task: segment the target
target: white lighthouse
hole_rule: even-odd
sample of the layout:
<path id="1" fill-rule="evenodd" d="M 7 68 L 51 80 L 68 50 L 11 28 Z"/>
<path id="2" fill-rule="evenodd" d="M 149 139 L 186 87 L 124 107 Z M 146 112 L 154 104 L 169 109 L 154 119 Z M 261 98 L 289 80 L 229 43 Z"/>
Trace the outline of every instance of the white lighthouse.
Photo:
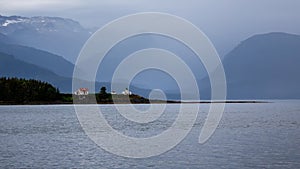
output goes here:
<path id="1" fill-rule="evenodd" d="M 131 95 L 133 93 L 127 89 L 129 88 L 127 88 L 121 93 L 124 95 Z"/>

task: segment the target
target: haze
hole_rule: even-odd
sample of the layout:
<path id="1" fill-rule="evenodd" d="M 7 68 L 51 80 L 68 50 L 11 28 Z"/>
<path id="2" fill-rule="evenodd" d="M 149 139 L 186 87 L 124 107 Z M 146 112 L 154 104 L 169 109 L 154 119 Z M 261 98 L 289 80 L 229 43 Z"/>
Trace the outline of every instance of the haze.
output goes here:
<path id="1" fill-rule="evenodd" d="M 228 52 L 241 41 L 255 34 L 274 32 L 285 32 L 289 33 L 300 34 L 299 10 L 300 6 L 300 1 L 294 0 L 277 1 L 271 0 L 251 0 L 246 1 L 236 0 L 182 0 L 178 1 L 170 0 L 153 0 L 149 1 L 145 0 L 103 0 L 99 1 L 95 0 L 66 0 L 62 1 L 56 0 L 0 0 L 0 7 L 1 15 L 41 16 L 56 16 L 70 18 L 79 21 L 85 27 L 93 27 L 98 28 L 112 20 L 122 16 L 139 12 L 164 12 L 173 14 L 186 19 L 190 21 L 201 29 L 209 37 L 216 47 L 221 56 L 225 55 Z"/>

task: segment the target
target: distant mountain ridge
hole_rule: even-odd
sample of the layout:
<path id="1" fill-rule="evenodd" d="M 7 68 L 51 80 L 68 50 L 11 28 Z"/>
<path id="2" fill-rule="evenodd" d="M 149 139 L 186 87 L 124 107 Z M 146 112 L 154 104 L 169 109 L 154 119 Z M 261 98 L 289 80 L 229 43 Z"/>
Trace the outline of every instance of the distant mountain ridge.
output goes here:
<path id="1" fill-rule="evenodd" d="M 55 17 L 42 17 L 0 16 L 0 51 L 3 63 L 2 64 L 1 75 L 33 78 L 48 81 L 58 87 L 64 92 L 71 92 L 72 76 L 74 65 L 70 60 L 74 62 L 83 44 L 91 34 L 91 31 L 82 27 L 79 23 L 70 19 Z M 274 32 L 265 34 L 255 35 L 243 41 L 224 57 L 223 62 L 227 81 L 228 99 L 300 99 L 300 76 L 298 75 L 300 71 L 300 36 L 286 33 Z M 151 47 L 157 43 L 164 43 L 169 44 L 170 40 L 156 39 L 156 37 L 137 38 L 129 41 L 136 48 L 128 49 L 128 40 L 120 43 L 116 51 L 109 53 L 113 60 L 119 59 L 136 49 Z M 145 82 L 146 84 L 140 83 L 132 84 L 131 89 L 138 94 L 147 97 L 150 91 L 147 87 L 148 82 L 152 75 L 148 73 L 148 77 L 141 77 L 138 82 Z M 210 99 L 210 88 L 208 76 L 198 81 L 200 91 L 201 99 Z M 118 63 L 108 61 L 100 67 L 104 70 L 100 77 L 111 77 L 107 70 L 114 71 L 112 65 L 117 66 Z M 173 90 L 168 83 L 166 91 L 169 99 L 179 99 L 178 91 Z M 194 63 L 188 55 L 187 50 L 182 50 L 178 47 L 176 52 L 181 53 L 184 58 L 188 61 Z M 106 82 L 100 83 L 95 86 L 104 85 L 110 90 L 110 84 Z M 196 72 L 202 72 L 202 67 L 193 66 Z M 20 65 L 13 68 L 6 66 L 11 65 Z M 173 47 L 172 45 L 166 47 L 172 51 Z M 147 44 L 142 44 L 143 40 L 146 40 Z M 37 75 L 33 73 L 38 71 Z M 180 45 L 175 43 L 175 46 Z"/>
<path id="2" fill-rule="evenodd" d="M 56 87 L 59 88 L 60 91 L 64 93 L 72 93 L 72 77 L 66 77 L 60 76 L 42 67 L 32 64 L 26 62 L 18 59 L 11 55 L 10 55 L 0 52 L 0 77 L 13 77 L 39 80 L 50 83 Z M 95 92 L 94 91 L 91 86 L 95 85 L 96 91 L 97 92 L 99 92 L 100 88 L 105 85 L 110 92 L 110 83 L 104 82 L 95 82 L 95 84 L 92 83 L 94 82 L 87 82 L 83 80 L 77 79 L 73 79 L 80 83 L 85 84 L 84 88 L 85 87 L 89 88 L 91 92 Z M 151 91 L 148 89 L 142 89 L 131 85 L 130 88 L 134 93 L 139 93 L 145 96 L 149 96 L 147 94 Z M 76 86 L 79 87 L 83 87 L 81 86 Z"/>
<path id="3" fill-rule="evenodd" d="M 90 36 L 93 32 L 93 30 L 87 29 L 81 26 L 78 22 L 71 19 L 62 18 L 58 17 L 51 17 L 41 16 L 33 17 L 11 16 L 0 16 L 0 33 L 5 35 L 12 40 L 21 45 L 28 46 L 40 49 L 56 54 L 63 56 L 68 60 L 74 63 L 74 62 L 77 57 L 82 46 L 85 42 Z"/>
<path id="4" fill-rule="evenodd" d="M 86 31 L 78 22 L 71 19 L 57 17 L 39 16 L 32 17 L 12 16 L 0 16 L 0 24 L 2 28 L 2 33 L 5 34 L 10 34 L 22 29 L 27 28 L 35 28 L 35 31 L 42 33 L 45 32 L 58 32 L 67 30 L 70 31 L 75 32 Z"/>
<path id="5" fill-rule="evenodd" d="M 50 83 L 56 87 L 59 88 L 60 91 L 64 93 L 72 93 L 72 77 L 64 77 L 56 74 L 49 70 L 44 68 L 18 59 L 11 55 L 4 53 L 0 52 L 0 77 L 13 77 L 39 80 Z M 96 85 L 96 90 L 101 88 L 99 87 L 103 86 L 109 86 L 109 83 L 103 82 L 96 82 L 95 87 Z M 94 90 L 89 87 L 93 85 L 92 84 L 82 80 L 79 80 L 79 82 L 83 82 L 83 84 L 87 84 L 89 88 L 90 88 L 92 92 Z"/>
<path id="6" fill-rule="evenodd" d="M 68 78 L 59 76 L 52 72 L 48 70 L 33 64 L 27 63 L 21 60 L 16 59 L 14 56 L 10 55 L 0 52 L 0 76 L 3 77 L 14 77 L 30 79 L 34 79 L 43 81 L 48 82 L 54 85 L 64 92 L 68 91 L 69 92 L 71 91 L 70 88 L 71 83 L 70 82 L 71 78 Z"/>
<path id="7" fill-rule="evenodd" d="M 300 99 L 300 78 L 299 74 L 300 70 L 300 36 L 283 33 L 270 33 L 268 34 L 256 35 L 249 38 L 242 42 L 227 55 L 225 57 L 223 61 L 227 82 L 227 99 Z M 39 62 L 29 64 L 26 58 L 43 57 L 44 52 L 31 48 L 18 45 L 0 44 L 0 76 L 30 78 L 42 80 L 49 82 L 60 88 L 64 92 L 72 92 L 71 87 L 72 81 L 71 77 L 64 77 L 54 73 L 53 70 L 37 65 L 44 65 Z M 210 99 L 210 91 L 209 80 L 207 77 L 198 82 L 200 90 L 201 99 Z M 133 92 L 147 97 L 151 89 L 144 89 L 140 86 L 136 87 L 132 85 L 130 88 Z M 179 99 L 180 96 L 174 91 L 167 91 L 168 99 Z M 110 89 L 110 83 L 96 83 L 96 89 L 103 85 Z M 53 69 L 61 68 L 61 64 L 58 64 L 64 59 L 59 59 Z M 59 56 L 49 54 L 44 55 L 52 59 Z M 4 53 L 12 50 L 15 52 L 10 52 L 11 55 Z M 28 50 L 28 53 L 21 51 Z M 18 56 L 12 56 L 13 53 Z M 31 57 L 30 53 L 34 54 Z M 42 61 L 37 59 L 36 61 Z"/>
<path id="8" fill-rule="evenodd" d="M 242 42 L 225 57 L 223 63 L 227 79 L 228 93 L 228 98 L 233 99 L 299 99 L 300 97 L 300 36 L 291 34 L 274 32 L 266 34 L 255 35 Z"/>
<path id="9" fill-rule="evenodd" d="M 74 66 L 72 63 L 66 60 L 61 56 L 56 55 L 45 51 L 30 47 L 20 45 L 16 44 L 8 37 L 0 33 L 0 77 L 16 77 L 21 78 L 41 80 L 52 84 L 60 89 L 60 91 L 67 93 L 72 93 L 72 78 Z M 144 94 L 146 97 L 150 91 L 149 89 L 144 89 L 136 87 L 131 85 L 130 89 L 136 93 Z M 95 82 L 96 90 L 105 85 L 109 91 L 110 89 L 110 83 L 104 82 Z M 86 87 L 90 88 L 91 91 L 95 91 L 91 88 L 92 84 L 81 79 L 80 81 L 87 85 Z M 120 84 L 123 88 L 127 87 L 121 84 Z"/>
<path id="10" fill-rule="evenodd" d="M 51 71 L 61 76 L 68 77 L 72 77 L 74 66 L 72 63 L 66 60 L 62 57 L 48 52 L 33 48 L 20 45 L 10 44 L 1 43 L 1 40 L 0 43 L 0 52 L 12 55 L 17 59 L 21 60 L 22 61 L 42 67 Z"/>

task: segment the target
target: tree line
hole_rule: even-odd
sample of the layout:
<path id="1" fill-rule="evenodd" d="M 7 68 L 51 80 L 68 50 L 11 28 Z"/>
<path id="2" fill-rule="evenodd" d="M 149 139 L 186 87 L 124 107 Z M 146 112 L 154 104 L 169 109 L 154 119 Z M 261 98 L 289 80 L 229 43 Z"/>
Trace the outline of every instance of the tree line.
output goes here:
<path id="1" fill-rule="evenodd" d="M 34 80 L 32 79 L 28 80 L 21 78 L 11 78 L 3 77 L 1 78 L 0 79 L 0 101 L 4 102 L 19 103 L 26 103 L 38 101 L 43 101 L 47 102 L 59 100 L 61 99 L 61 97 L 59 89 L 46 82 L 43 82 L 38 80 Z"/>
<path id="2" fill-rule="evenodd" d="M 91 103 L 93 96 L 96 96 L 96 100 L 98 104 L 126 103 L 149 103 L 149 99 L 144 98 L 140 96 L 133 94 L 131 95 L 115 94 L 113 100 L 112 94 L 106 92 L 106 87 L 101 87 L 98 93 L 90 94 L 86 96 L 78 96 L 71 94 L 61 94 L 58 88 L 56 88 L 52 85 L 46 82 L 38 80 L 29 79 L 29 80 L 22 78 L 14 78 L 0 77 L 0 104 L 50 104 L 54 103 L 71 104 L 75 101 L 75 103 Z M 129 102 L 127 101 L 129 96 Z"/>

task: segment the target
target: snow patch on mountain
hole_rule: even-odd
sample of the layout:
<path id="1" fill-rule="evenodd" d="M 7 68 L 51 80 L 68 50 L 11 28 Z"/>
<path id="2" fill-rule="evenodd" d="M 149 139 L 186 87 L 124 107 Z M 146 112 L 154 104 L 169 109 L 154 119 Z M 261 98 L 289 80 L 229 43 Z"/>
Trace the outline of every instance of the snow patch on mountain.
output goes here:
<path id="1" fill-rule="evenodd" d="M 31 17 L 15 16 L 0 16 L 0 34 L 2 34 L 13 40 L 17 43 L 21 45 L 28 46 L 40 49 L 59 55 L 63 56 L 70 61 L 75 62 L 80 50 L 85 42 L 91 35 L 95 30 L 91 29 L 84 28 L 80 23 L 71 19 L 65 18 L 56 17 L 40 16 Z"/>
<path id="2" fill-rule="evenodd" d="M 33 30 L 37 31 L 41 33 L 54 32 L 63 32 L 65 31 L 70 32 L 68 31 L 75 32 L 86 32 L 87 30 L 81 26 L 78 22 L 71 19 L 55 17 L 38 16 L 34 17 L 9 16 L 0 16 L 0 33 L 2 33 L 8 35 L 21 30 Z"/>
<path id="3" fill-rule="evenodd" d="M 9 25 L 9 24 L 13 24 L 21 22 L 24 22 L 24 19 L 20 19 L 20 18 L 16 20 L 9 20 L 9 19 L 5 21 L 5 22 L 1 25 L 5 27 Z"/>

